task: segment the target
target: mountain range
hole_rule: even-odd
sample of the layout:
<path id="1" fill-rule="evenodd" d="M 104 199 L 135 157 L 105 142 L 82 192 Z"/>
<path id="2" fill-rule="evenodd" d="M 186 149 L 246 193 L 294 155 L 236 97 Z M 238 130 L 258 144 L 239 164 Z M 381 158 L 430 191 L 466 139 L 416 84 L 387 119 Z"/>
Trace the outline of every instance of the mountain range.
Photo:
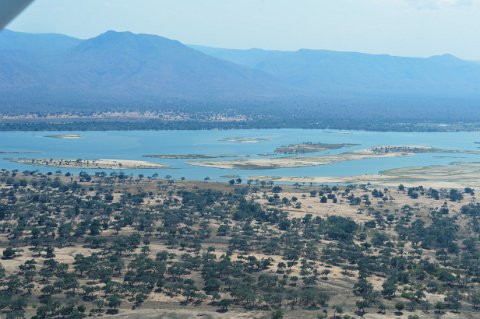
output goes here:
<path id="1" fill-rule="evenodd" d="M 241 50 L 220 49 L 198 46 L 192 47 L 209 55 L 270 74 L 296 87 L 304 89 L 311 94 L 320 93 L 328 94 L 357 93 L 375 94 L 424 95 L 436 94 L 445 95 L 477 95 L 480 87 L 480 63 L 462 60 L 452 55 L 447 54 L 428 58 L 420 58 L 398 57 L 386 55 L 376 55 L 351 52 L 341 52 L 303 49 L 295 52 L 271 51 L 257 49 Z"/>
<path id="2" fill-rule="evenodd" d="M 480 63 L 460 59 L 451 55 L 434 56 L 429 58 L 416 58 L 304 49 L 298 51 L 238 50 L 186 45 L 160 36 L 109 31 L 91 39 L 83 40 L 57 34 L 29 34 L 5 30 L 0 33 L 0 104 L 4 113 L 53 112 L 73 111 L 82 112 L 117 109 L 161 109 L 167 106 L 184 105 L 205 108 L 226 105 L 232 107 L 244 105 L 258 109 L 267 104 L 328 105 L 340 104 L 360 107 L 390 104 L 394 107 L 407 103 L 410 108 L 428 108 L 435 104 L 445 108 L 462 107 L 467 111 L 480 100 Z"/>

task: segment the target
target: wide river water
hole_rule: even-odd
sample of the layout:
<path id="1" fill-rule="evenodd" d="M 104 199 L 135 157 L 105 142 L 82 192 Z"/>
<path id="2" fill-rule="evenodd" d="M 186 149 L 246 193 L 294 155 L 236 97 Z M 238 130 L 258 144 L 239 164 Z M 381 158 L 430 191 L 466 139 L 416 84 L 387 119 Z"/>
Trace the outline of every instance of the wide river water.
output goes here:
<path id="1" fill-rule="evenodd" d="M 480 155 L 470 154 L 418 154 L 411 156 L 360 160 L 341 162 L 328 165 L 308 167 L 265 170 L 235 170 L 200 167 L 188 165 L 186 161 L 202 161 L 202 159 L 166 159 L 144 158 L 143 155 L 177 155 L 184 154 L 231 155 L 233 159 L 249 156 L 250 158 L 261 157 L 257 154 L 272 154 L 276 147 L 304 142 L 325 143 L 347 143 L 360 145 L 346 148 L 315 153 L 308 155 L 317 155 L 341 153 L 380 145 L 425 145 L 443 149 L 479 151 L 480 134 L 475 132 L 429 133 L 407 132 L 376 132 L 356 131 L 346 132 L 326 130 L 282 129 L 267 130 L 151 131 L 27 132 L 0 132 L 0 149 L 1 155 L 0 168 L 10 170 L 37 170 L 43 172 L 53 172 L 57 171 L 77 173 L 83 170 L 92 173 L 100 170 L 60 168 L 28 165 L 10 162 L 7 158 L 78 159 L 122 159 L 143 160 L 170 165 L 173 168 L 141 170 L 124 170 L 126 174 L 151 176 L 156 173 L 161 177 L 169 175 L 176 179 L 183 177 L 193 180 L 202 180 L 206 177 L 216 180 L 226 180 L 225 175 L 240 175 L 245 181 L 250 176 L 343 176 L 369 174 L 375 174 L 382 170 L 413 166 L 446 165 L 452 162 L 480 162 Z M 257 142 L 244 143 L 223 141 L 230 138 L 262 138 Z M 65 139 L 45 137 L 57 134 L 81 134 L 79 139 Z M 230 158 L 208 159 L 208 161 L 224 161 Z"/>

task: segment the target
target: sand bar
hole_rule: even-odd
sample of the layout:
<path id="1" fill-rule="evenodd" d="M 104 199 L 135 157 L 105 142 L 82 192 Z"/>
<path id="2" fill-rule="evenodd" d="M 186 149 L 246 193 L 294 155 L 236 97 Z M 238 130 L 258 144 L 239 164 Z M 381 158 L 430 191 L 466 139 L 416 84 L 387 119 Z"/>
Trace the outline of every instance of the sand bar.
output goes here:
<path id="1" fill-rule="evenodd" d="M 279 147 L 275 149 L 275 153 L 288 154 L 293 154 L 314 153 L 329 150 L 339 149 L 347 147 L 357 146 L 359 144 L 334 144 L 320 143 L 304 142 L 306 143 L 292 144 L 288 145 Z"/>
<path id="2" fill-rule="evenodd" d="M 196 154 L 160 154 L 156 155 L 144 155 L 143 157 L 147 158 L 168 159 L 208 159 L 223 158 L 234 157 L 238 157 L 238 155 L 216 155 Z"/>
<path id="3" fill-rule="evenodd" d="M 218 141 L 222 142 L 239 143 L 257 143 L 270 140 L 269 138 L 259 137 L 231 137 L 227 138 L 224 138 Z"/>
<path id="4" fill-rule="evenodd" d="M 264 181 L 270 181 L 288 183 L 311 183 L 328 184 L 332 183 L 345 184 L 367 184 L 389 186 L 397 186 L 400 184 L 411 186 L 426 186 L 440 188 L 451 188 L 480 187 L 480 163 L 452 163 L 449 165 L 409 167 L 393 169 L 379 172 L 378 174 L 369 174 L 353 176 L 313 176 L 309 177 L 295 176 L 250 176 L 249 179 Z"/>
<path id="5" fill-rule="evenodd" d="M 330 155 L 304 156 L 294 156 L 270 158 L 259 158 L 241 159 L 226 161 L 204 161 L 186 162 L 190 165 L 227 169 L 260 170 L 266 169 L 289 168 L 325 165 L 340 162 L 366 159 L 373 158 L 383 158 L 409 156 L 419 153 L 429 153 L 440 152 L 441 150 L 433 148 L 429 146 L 380 146 L 376 147 L 338 154 Z"/>
<path id="6" fill-rule="evenodd" d="M 64 139 L 79 139 L 81 136 L 78 134 L 58 134 L 54 135 L 50 135 L 44 136 L 49 138 Z"/>
<path id="7" fill-rule="evenodd" d="M 47 166 L 63 168 L 99 169 L 115 169 L 119 170 L 134 169 L 153 169 L 168 168 L 170 167 L 162 164 L 144 161 L 136 160 L 112 159 L 79 159 L 75 160 L 61 159 L 35 159 L 17 158 L 13 158 L 9 161 L 23 164 L 39 166 Z"/>

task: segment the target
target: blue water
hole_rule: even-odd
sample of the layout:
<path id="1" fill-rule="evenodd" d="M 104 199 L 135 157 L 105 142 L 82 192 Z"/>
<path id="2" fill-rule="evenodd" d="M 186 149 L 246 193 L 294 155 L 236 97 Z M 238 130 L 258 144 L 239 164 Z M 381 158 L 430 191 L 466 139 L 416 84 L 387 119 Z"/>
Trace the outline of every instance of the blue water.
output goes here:
<path id="1" fill-rule="evenodd" d="M 344 162 L 321 166 L 267 170 L 230 170 L 190 166 L 184 162 L 201 160 L 168 160 L 142 157 L 148 154 L 166 154 L 170 155 L 187 154 L 225 155 L 258 157 L 258 154 L 272 154 L 275 148 L 285 145 L 305 142 L 324 143 L 348 143 L 360 145 L 343 149 L 321 152 L 317 154 L 333 154 L 382 145 L 426 145 L 443 149 L 480 151 L 479 146 L 480 136 L 478 132 L 427 133 L 377 132 L 353 131 L 349 135 L 330 130 L 274 129 L 270 130 L 186 131 L 118 131 L 96 132 L 0 132 L 0 152 L 26 152 L 22 154 L 1 154 L 0 169 L 37 170 L 43 172 L 53 172 L 58 171 L 76 173 L 83 171 L 93 173 L 100 170 L 70 169 L 27 165 L 9 162 L 6 158 L 11 157 L 32 158 L 93 159 L 123 159 L 146 160 L 170 165 L 174 168 L 149 170 L 124 170 L 126 174 L 151 176 L 156 173 L 161 177 L 169 175 L 176 179 L 183 177 L 193 180 L 202 180 L 207 176 L 214 180 L 225 180 L 222 175 L 240 175 L 244 180 L 253 175 L 282 176 L 340 176 L 374 174 L 382 170 L 410 166 L 446 165 L 452 162 L 465 162 L 480 161 L 480 156 L 472 154 L 418 154 L 407 157 L 386 158 Z M 234 137 L 267 138 L 268 140 L 255 143 L 234 143 L 220 140 Z M 81 134 L 81 139 L 58 139 L 45 137 L 54 134 Z M 208 159 L 208 161 L 221 161 L 229 158 Z M 443 155 L 459 157 L 464 158 L 440 157 Z"/>

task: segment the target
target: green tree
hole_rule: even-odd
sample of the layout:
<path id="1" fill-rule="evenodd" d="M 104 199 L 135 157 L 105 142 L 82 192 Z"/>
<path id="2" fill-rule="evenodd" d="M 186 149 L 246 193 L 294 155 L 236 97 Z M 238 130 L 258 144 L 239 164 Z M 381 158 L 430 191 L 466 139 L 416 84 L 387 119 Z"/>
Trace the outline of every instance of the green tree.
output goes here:
<path id="1" fill-rule="evenodd" d="M 368 301 L 362 299 L 357 301 L 356 302 L 357 311 L 362 317 L 364 313 L 365 315 L 365 309 L 369 306 L 369 302 L 366 302 Z"/>
<path id="2" fill-rule="evenodd" d="M 283 313 L 279 310 L 275 311 L 271 314 L 271 319 L 282 319 L 284 317 Z"/>
<path id="3" fill-rule="evenodd" d="M 405 307 L 404 303 L 400 302 L 397 302 L 395 305 L 395 309 L 396 309 L 398 314 L 402 314 L 402 310 L 403 311 Z"/>
<path id="4" fill-rule="evenodd" d="M 394 279 L 393 278 L 389 278 L 383 283 L 382 288 L 383 288 L 381 293 L 383 297 L 387 299 L 391 299 L 395 297 L 396 289 L 396 283 Z"/>
<path id="5" fill-rule="evenodd" d="M 457 289 L 453 289 L 455 290 L 448 291 L 446 297 L 444 298 L 445 304 L 447 308 L 453 311 L 458 311 L 461 307 L 461 302 L 460 304 L 461 297 L 459 292 Z"/>
<path id="6" fill-rule="evenodd" d="M 13 259 L 15 257 L 16 253 L 15 249 L 14 249 L 11 247 L 7 247 L 3 252 L 3 259 Z"/>
<path id="7" fill-rule="evenodd" d="M 220 308 L 221 312 L 226 312 L 228 311 L 228 307 L 231 305 L 231 300 L 229 299 L 221 299 L 218 304 Z"/>
<path id="8" fill-rule="evenodd" d="M 337 314 L 339 315 L 343 314 L 343 307 L 339 305 L 333 305 L 332 307 L 334 312 L 333 317 L 333 319 L 336 319 L 337 318 Z"/>
<path id="9" fill-rule="evenodd" d="M 108 307 L 110 308 L 108 312 L 110 314 L 115 314 L 119 311 L 118 310 L 117 308 L 121 305 L 121 299 L 119 295 L 115 294 L 112 294 L 108 299 Z"/>

